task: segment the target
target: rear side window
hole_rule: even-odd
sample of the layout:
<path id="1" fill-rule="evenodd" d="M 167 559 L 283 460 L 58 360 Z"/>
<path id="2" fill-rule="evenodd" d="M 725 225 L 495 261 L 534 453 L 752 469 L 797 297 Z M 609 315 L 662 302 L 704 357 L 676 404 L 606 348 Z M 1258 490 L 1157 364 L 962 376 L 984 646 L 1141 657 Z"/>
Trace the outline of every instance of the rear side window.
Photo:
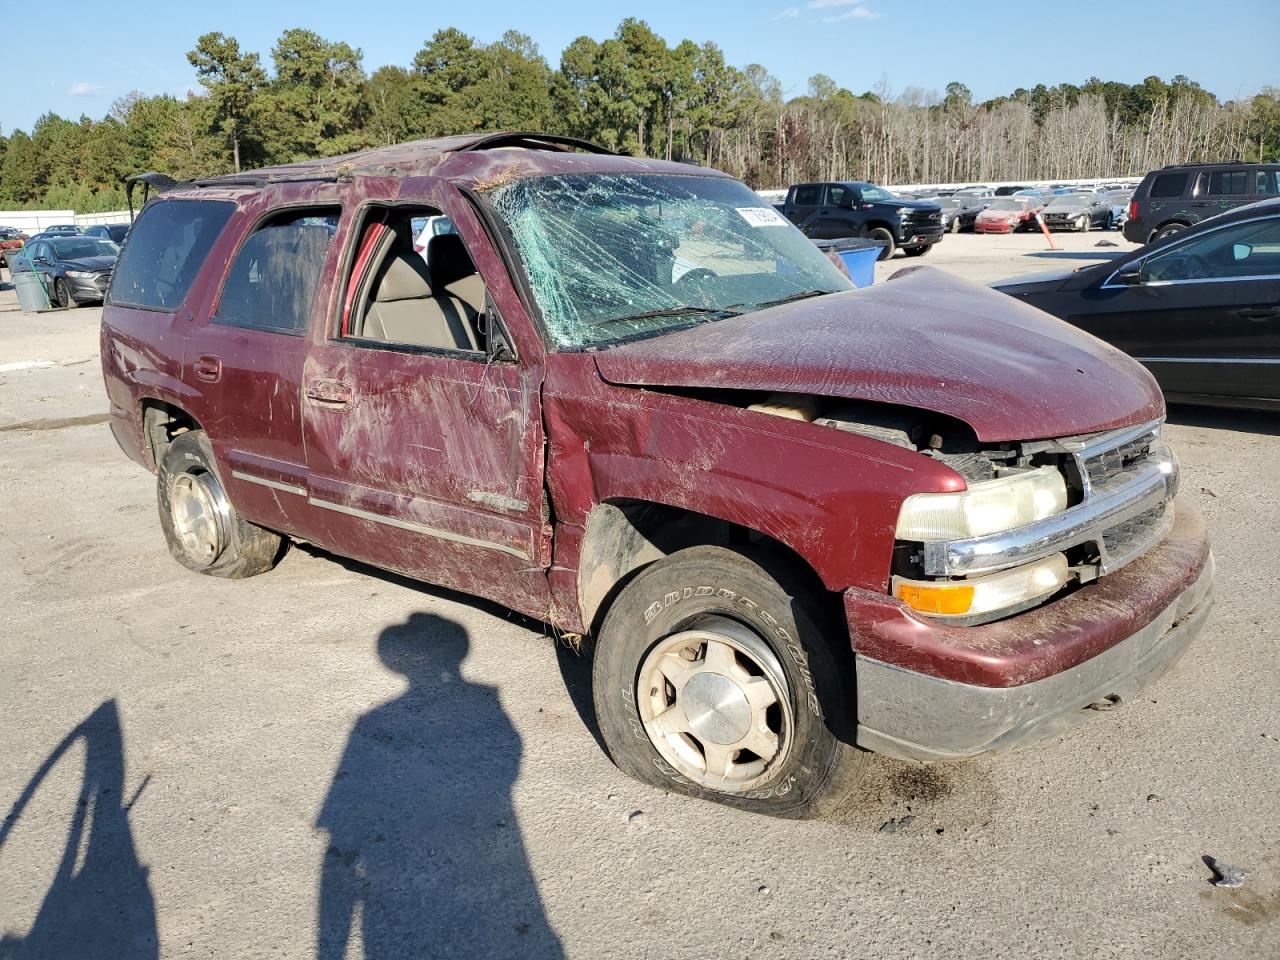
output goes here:
<path id="1" fill-rule="evenodd" d="M 1243 195 L 1251 192 L 1250 175 L 1249 171 L 1229 171 L 1221 170 L 1212 172 L 1210 179 L 1209 194 L 1214 196 L 1233 195 Z"/>
<path id="2" fill-rule="evenodd" d="M 144 210 L 129 233 L 128 242 L 115 267 L 110 293 L 110 303 L 173 313 L 183 302 L 209 251 L 235 210 L 234 202 L 168 200 L 155 203 Z"/>
<path id="3" fill-rule="evenodd" d="M 1257 171 L 1255 174 L 1255 194 L 1262 196 L 1273 196 L 1277 195 L 1277 175 L 1276 171 Z"/>
<path id="4" fill-rule="evenodd" d="M 796 187 L 792 205 L 799 207 L 818 206 L 821 187 L 817 185 Z"/>
<path id="5" fill-rule="evenodd" d="M 1178 198 L 1182 196 L 1185 190 L 1187 178 L 1186 173 L 1169 173 L 1156 176 L 1152 184 L 1149 196 L 1153 198 Z"/>
<path id="6" fill-rule="evenodd" d="M 292 334 L 305 332 L 321 274 L 340 213 L 335 207 L 315 210 L 293 211 L 271 219 L 254 231 L 241 247 L 232 264 L 223 288 L 215 318 L 221 322 Z"/>

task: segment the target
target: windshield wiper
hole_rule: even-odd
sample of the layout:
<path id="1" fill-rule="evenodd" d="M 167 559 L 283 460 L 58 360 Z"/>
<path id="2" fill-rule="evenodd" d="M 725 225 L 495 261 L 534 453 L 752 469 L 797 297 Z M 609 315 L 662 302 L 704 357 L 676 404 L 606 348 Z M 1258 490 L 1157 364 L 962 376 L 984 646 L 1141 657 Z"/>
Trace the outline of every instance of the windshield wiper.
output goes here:
<path id="1" fill-rule="evenodd" d="M 817 296 L 826 295 L 835 291 L 820 290 L 818 289 L 811 289 L 802 291 L 780 298 L 755 304 L 754 309 L 759 310 Z"/>
<path id="2" fill-rule="evenodd" d="M 605 319 L 593 322 L 591 326 L 600 326 L 632 321 L 664 317 L 676 317 L 690 315 L 714 315 L 723 317 L 740 315 L 740 311 L 733 307 L 719 308 L 703 307 L 691 305 L 680 305 L 671 307 Z"/>

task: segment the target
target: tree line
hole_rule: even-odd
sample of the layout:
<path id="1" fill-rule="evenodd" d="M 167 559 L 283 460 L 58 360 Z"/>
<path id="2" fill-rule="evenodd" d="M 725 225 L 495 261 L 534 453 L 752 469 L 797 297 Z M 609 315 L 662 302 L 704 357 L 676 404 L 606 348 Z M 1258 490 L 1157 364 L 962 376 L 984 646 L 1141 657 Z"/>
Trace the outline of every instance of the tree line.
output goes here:
<path id="1" fill-rule="evenodd" d="M 717 45 L 683 40 L 672 47 L 640 20 L 627 18 L 603 41 L 581 36 L 564 49 L 557 69 L 551 67 L 530 38 L 512 30 L 488 45 L 450 27 L 434 33 L 407 66 L 387 65 L 367 74 L 360 49 L 304 29 L 285 30 L 271 50 L 269 71 L 259 55 L 219 32 L 202 35 L 187 56 L 203 89 L 184 98 L 135 92 L 113 103 L 106 117 L 70 119 L 46 112 L 28 132 L 0 133 L 0 207 L 41 206 L 91 212 L 123 208 L 123 176 L 151 168 L 179 178 L 199 177 L 432 136 L 509 129 L 537 130 L 583 137 L 634 155 L 694 161 L 723 169 L 762 189 L 808 179 L 868 179 L 889 184 L 1137 175 L 1165 163 L 1233 159 L 1280 161 L 1280 89 L 1270 87 L 1247 99 L 1224 102 L 1185 76 L 1130 85 L 1091 78 L 1080 85 L 1037 86 L 978 103 L 963 84 L 953 81 L 942 94 L 911 88 L 896 93 L 885 83 L 856 95 L 822 73 L 811 77 L 806 94 L 787 99 L 778 81 L 762 65 L 732 66 Z"/>

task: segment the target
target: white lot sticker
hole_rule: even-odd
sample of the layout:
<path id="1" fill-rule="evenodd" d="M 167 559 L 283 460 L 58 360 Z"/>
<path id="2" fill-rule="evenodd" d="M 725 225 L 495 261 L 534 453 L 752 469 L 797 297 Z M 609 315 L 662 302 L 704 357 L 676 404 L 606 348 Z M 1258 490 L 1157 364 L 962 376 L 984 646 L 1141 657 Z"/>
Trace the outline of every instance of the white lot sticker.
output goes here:
<path id="1" fill-rule="evenodd" d="M 769 207 L 752 207 L 750 208 L 735 208 L 737 213 L 753 227 L 781 226 L 787 225 L 788 221 L 774 209 Z"/>

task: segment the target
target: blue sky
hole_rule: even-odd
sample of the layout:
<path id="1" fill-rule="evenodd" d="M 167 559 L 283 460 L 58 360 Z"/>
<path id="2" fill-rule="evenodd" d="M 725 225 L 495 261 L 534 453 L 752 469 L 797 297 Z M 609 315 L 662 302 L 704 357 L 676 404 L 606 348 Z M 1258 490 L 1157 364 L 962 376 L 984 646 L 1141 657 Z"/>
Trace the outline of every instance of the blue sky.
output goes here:
<path id="1" fill-rule="evenodd" d="M 379 4 L 312 0 L 304 5 L 235 0 L 193 3 L 134 0 L 123 7 L 79 0 L 61 0 L 53 23 L 46 6 L 26 0 L 0 0 L 0 130 L 28 129 L 43 111 L 102 117 L 114 99 L 133 90 L 181 95 L 199 86 L 184 56 L 200 33 L 216 30 L 235 36 L 269 65 L 269 50 L 283 29 L 300 26 L 362 48 L 367 71 L 388 63 L 406 64 L 434 30 L 451 25 L 488 42 L 510 27 L 531 35 L 554 67 L 565 44 L 583 33 L 601 40 L 628 14 L 642 18 L 671 44 L 683 38 L 719 43 L 732 64 L 761 63 L 780 79 L 788 96 L 804 93 L 808 76 L 822 71 L 858 94 L 885 79 L 896 93 L 909 86 L 941 91 L 950 80 L 961 80 L 981 99 L 1040 83 L 1080 82 L 1092 75 L 1126 82 L 1184 73 L 1225 99 L 1248 95 L 1267 85 L 1280 85 L 1280 0 L 1237 0 L 1210 8 L 1202 0 L 1126 3 L 1109 0 L 1010 3 L 985 0 L 740 0 L 733 2 L 646 0 L 642 3 L 572 0 L 539 3 L 489 0 L 467 4 L 385 3 L 386 16 L 373 17 Z"/>

